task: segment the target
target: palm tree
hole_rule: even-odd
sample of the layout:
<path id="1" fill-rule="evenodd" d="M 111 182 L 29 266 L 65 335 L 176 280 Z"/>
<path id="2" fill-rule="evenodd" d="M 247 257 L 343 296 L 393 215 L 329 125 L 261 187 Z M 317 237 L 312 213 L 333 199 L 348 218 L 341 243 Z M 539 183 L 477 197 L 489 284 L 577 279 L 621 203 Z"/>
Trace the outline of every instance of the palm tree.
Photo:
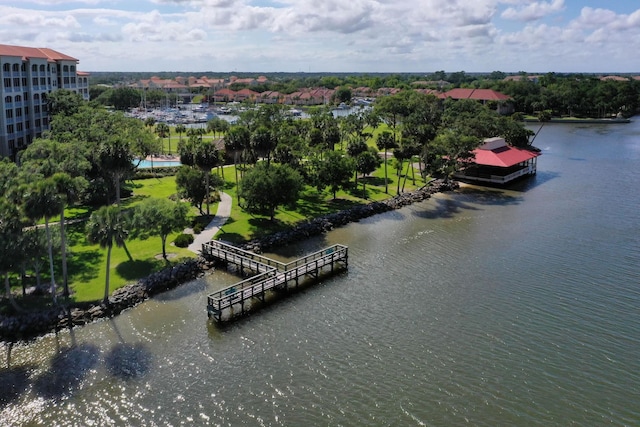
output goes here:
<path id="1" fill-rule="evenodd" d="M 60 227 L 62 266 L 63 284 L 63 296 L 69 296 L 68 276 L 67 267 L 66 235 L 65 230 L 65 208 L 78 200 L 80 195 L 86 187 L 87 181 L 82 177 L 73 178 L 66 173 L 56 173 L 52 178 L 58 194 L 60 198 Z"/>
<path id="2" fill-rule="evenodd" d="M 388 193 L 388 172 L 387 168 L 388 160 L 388 150 L 396 148 L 396 144 L 393 136 L 391 132 L 387 131 L 383 131 L 383 132 L 379 134 L 376 141 L 378 149 L 384 150 L 384 159 L 385 181 L 385 193 L 389 194 Z"/>
<path id="3" fill-rule="evenodd" d="M 25 197 L 23 206 L 26 216 L 34 222 L 44 217 L 48 246 L 48 252 L 50 268 L 50 286 L 52 295 L 54 302 L 57 301 L 55 277 L 54 275 L 53 246 L 49 222 L 50 218 L 57 214 L 61 211 L 63 203 L 56 187 L 56 183 L 53 178 L 49 178 L 36 181 L 28 187 Z"/>
<path id="4" fill-rule="evenodd" d="M 206 208 L 207 216 L 210 216 L 210 182 L 211 170 L 219 164 L 220 158 L 217 147 L 213 141 L 202 142 L 202 141 L 196 145 L 194 155 L 196 167 L 198 167 L 206 173 Z"/>
<path id="5" fill-rule="evenodd" d="M 15 255 L 19 253 L 17 245 L 20 240 L 20 235 L 22 232 L 22 226 L 19 221 L 20 216 L 17 206 L 4 198 L 0 198 L 0 253 L 4 254 L 0 258 L 0 272 L 4 277 L 6 294 L 11 304 L 16 311 L 21 311 L 20 307 L 16 303 L 11 292 L 9 278 L 9 271 L 13 269 L 18 264 Z"/>
<path id="6" fill-rule="evenodd" d="M 160 138 L 164 138 L 167 137 L 168 139 L 169 147 L 168 154 L 171 155 L 171 149 L 170 132 L 170 128 L 168 124 L 164 123 L 161 122 L 156 125 L 156 132 Z"/>
<path id="7" fill-rule="evenodd" d="M 186 132 L 186 126 L 183 124 L 179 124 L 175 126 L 175 130 L 177 134 L 178 132 L 179 138 L 179 143 L 183 142 L 182 141 L 182 134 Z"/>
<path id="8" fill-rule="evenodd" d="M 110 270 L 111 252 L 114 242 L 117 247 L 124 247 L 128 232 L 121 210 L 118 206 L 105 206 L 92 213 L 86 227 L 86 232 L 89 243 L 94 244 L 99 244 L 102 249 L 107 248 L 106 272 L 104 302 L 108 303 L 109 293 Z"/>

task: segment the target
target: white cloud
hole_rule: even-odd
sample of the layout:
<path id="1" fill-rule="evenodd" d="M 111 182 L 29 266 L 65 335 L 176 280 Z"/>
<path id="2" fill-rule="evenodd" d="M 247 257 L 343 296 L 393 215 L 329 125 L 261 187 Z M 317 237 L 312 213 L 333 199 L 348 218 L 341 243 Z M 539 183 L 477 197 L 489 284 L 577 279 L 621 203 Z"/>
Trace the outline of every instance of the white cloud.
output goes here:
<path id="1" fill-rule="evenodd" d="M 518 8 L 516 7 L 509 7 L 502 13 L 501 17 L 505 19 L 515 20 L 527 22 L 538 20 L 546 16 L 560 12 L 565 9 L 564 0 L 553 0 L 549 1 L 535 1 L 523 7 Z"/>
<path id="2" fill-rule="evenodd" d="M 579 13 L 566 6 L 563 0 L 222 0 L 84 0 L 82 8 L 74 8 L 81 2 L 68 0 L 0 0 L 0 39 L 3 43 L 50 47 L 81 59 L 82 69 L 149 70 L 171 69 L 295 71 L 303 70 L 346 71 L 388 71 L 448 69 L 474 71 L 487 69 L 525 70 L 534 65 L 548 69 L 579 68 L 586 64 L 609 64 L 618 70 L 637 66 L 630 52 L 638 51 L 640 41 L 640 10 L 627 14 L 616 12 L 614 6 L 599 8 L 584 7 Z M 505 25 L 504 19 L 523 21 L 525 26 Z M 550 20 L 542 19 L 560 13 L 562 19 Z"/>

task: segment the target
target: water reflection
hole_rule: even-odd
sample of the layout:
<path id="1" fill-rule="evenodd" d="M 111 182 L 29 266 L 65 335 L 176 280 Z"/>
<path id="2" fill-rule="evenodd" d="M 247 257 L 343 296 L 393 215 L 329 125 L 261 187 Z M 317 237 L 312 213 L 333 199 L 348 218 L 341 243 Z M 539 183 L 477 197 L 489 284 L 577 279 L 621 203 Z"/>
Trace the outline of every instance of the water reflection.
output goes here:
<path id="1" fill-rule="evenodd" d="M 123 343 L 117 343 L 110 351 L 105 358 L 106 367 L 109 373 L 113 376 L 122 379 L 130 379 L 144 376 L 151 368 L 153 358 L 150 350 L 142 343 L 129 344 Z"/>
<path id="2" fill-rule="evenodd" d="M 95 367 L 98 361 L 99 350 L 95 345 L 85 343 L 83 344 L 61 348 L 58 352 L 51 360 L 50 368 L 34 380 L 34 391 L 40 396 L 49 399 L 56 400 L 74 393 L 80 386 L 82 381 L 91 369 Z"/>

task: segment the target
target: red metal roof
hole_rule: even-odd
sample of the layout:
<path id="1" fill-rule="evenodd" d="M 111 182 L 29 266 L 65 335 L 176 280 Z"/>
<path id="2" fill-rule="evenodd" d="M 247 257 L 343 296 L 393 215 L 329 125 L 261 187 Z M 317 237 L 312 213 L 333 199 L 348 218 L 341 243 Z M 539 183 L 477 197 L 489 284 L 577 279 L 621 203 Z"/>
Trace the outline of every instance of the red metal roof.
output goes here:
<path id="1" fill-rule="evenodd" d="M 540 153 L 534 152 L 527 150 L 509 146 L 504 146 L 489 150 L 479 148 L 473 151 L 475 158 L 475 163 L 479 165 L 502 167 L 508 167 L 513 166 L 519 163 L 527 161 L 540 155 Z"/>

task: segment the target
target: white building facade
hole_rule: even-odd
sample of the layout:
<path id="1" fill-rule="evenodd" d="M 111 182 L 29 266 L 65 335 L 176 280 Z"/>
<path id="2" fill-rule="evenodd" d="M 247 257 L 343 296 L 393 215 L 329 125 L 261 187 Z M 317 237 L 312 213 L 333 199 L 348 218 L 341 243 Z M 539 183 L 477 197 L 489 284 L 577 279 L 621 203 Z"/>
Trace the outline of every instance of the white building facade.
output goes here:
<path id="1" fill-rule="evenodd" d="M 85 100 L 89 99 L 89 74 L 77 71 L 78 60 L 74 58 L 48 48 L 36 48 L 6 45 L 0 45 L 0 157 L 8 157 L 15 161 L 17 153 L 31 143 L 34 139 L 42 136 L 42 132 L 49 129 L 49 115 L 47 109 L 47 100 L 50 93 L 59 89 L 67 89 L 80 94 Z"/>

